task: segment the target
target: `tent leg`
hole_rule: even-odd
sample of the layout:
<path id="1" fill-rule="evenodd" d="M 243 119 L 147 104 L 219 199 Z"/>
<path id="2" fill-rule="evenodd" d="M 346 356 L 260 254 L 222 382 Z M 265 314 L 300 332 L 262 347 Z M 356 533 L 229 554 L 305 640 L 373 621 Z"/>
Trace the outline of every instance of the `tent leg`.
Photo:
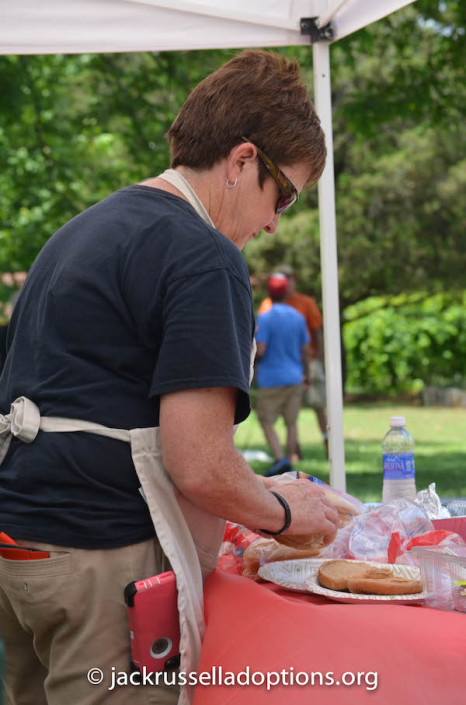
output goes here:
<path id="1" fill-rule="evenodd" d="M 327 405 L 329 436 L 330 484 L 341 491 L 346 488 L 343 419 L 343 405 L 340 324 L 337 255 L 334 173 L 332 120 L 330 69 L 330 48 L 328 42 L 318 42 L 313 45 L 314 86 L 316 109 L 321 121 L 325 135 L 328 155 L 325 169 L 318 185 L 320 224 L 320 233 L 324 334 L 326 378 L 327 382 Z"/>

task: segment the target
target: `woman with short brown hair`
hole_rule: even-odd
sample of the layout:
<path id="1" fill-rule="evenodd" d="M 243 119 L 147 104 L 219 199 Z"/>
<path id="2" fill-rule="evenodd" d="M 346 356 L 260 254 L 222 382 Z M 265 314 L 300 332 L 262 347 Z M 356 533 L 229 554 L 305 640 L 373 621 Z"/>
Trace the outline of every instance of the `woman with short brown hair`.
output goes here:
<path id="1" fill-rule="evenodd" d="M 306 185 L 316 182 L 324 169 L 326 153 L 325 142 L 320 123 L 301 77 L 297 60 L 289 61 L 282 55 L 259 51 L 245 51 L 208 76 L 194 89 L 182 107 L 168 133 L 172 157 L 172 168 L 182 165 L 200 169 L 207 169 L 227 155 L 243 136 L 262 149 L 275 164 L 288 165 L 299 162 L 306 162 L 309 166 L 309 176 Z M 262 164 L 260 170 L 261 186 L 268 172 Z"/>
<path id="2" fill-rule="evenodd" d="M 249 275 L 240 250 L 262 230 L 274 233 L 281 215 L 321 173 L 325 158 L 324 136 L 295 63 L 265 52 L 244 52 L 204 80 L 192 93 L 169 132 L 173 168 L 154 178 L 118 191 L 66 223 L 48 242 L 33 265 L 20 294 L 10 326 L 6 364 L 0 382 L 0 400 L 3 464 L 0 475 L 0 527 L 9 537 L 38 560 L 18 561 L 0 555 L 0 622 L 7 655 L 5 674 L 8 701 L 50 705 L 72 702 L 81 705 L 169 704 L 178 700 L 178 687 L 114 687 L 124 682 L 131 651 L 124 587 L 173 568 L 178 595 L 182 674 L 196 670 L 202 633 L 202 579 L 215 567 L 226 519 L 269 534 L 316 534 L 330 542 L 336 531 L 339 516 L 317 485 L 300 479 L 271 490 L 274 481 L 257 477 L 233 444 L 233 426 L 249 415 L 250 354 L 255 330 Z M 149 670 L 163 670 L 164 663 L 151 661 Z"/>

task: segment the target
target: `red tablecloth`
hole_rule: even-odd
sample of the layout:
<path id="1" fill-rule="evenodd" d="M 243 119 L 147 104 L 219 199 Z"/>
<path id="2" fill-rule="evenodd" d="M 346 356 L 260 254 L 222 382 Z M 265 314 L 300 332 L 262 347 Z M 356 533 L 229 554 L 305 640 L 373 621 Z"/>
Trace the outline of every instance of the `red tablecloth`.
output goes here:
<path id="1" fill-rule="evenodd" d="M 281 683 L 267 690 L 266 685 L 197 685 L 193 705 L 285 705 L 365 705 L 466 705 L 466 615 L 416 606 L 373 604 L 360 605 L 336 603 L 321 597 L 287 591 L 271 585 L 259 585 L 245 578 L 216 571 L 208 580 L 205 587 L 207 630 L 202 652 L 199 671 L 214 674 L 218 682 L 221 668 L 223 678 L 231 681 L 229 674 L 243 672 L 240 682 L 255 680 L 259 684 L 269 671 L 280 673 Z M 314 676 L 316 685 L 303 685 L 289 684 L 294 677 L 303 683 L 311 672 L 331 675 L 340 685 L 319 685 L 320 677 Z M 357 685 L 357 673 L 363 673 Z"/>

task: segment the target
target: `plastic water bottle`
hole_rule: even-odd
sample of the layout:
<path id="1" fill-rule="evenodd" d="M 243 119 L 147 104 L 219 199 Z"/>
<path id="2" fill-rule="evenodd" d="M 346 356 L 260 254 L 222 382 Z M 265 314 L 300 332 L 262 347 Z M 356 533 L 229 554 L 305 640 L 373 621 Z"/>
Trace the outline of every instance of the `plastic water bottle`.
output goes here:
<path id="1" fill-rule="evenodd" d="M 400 416 L 390 418 L 390 429 L 382 441 L 383 459 L 383 495 L 382 499 L 384 503 L 397 498 L 414 499 L 416 495 L 414 453 L 415 444 L 412 436 L 405 428 L 405 418 Z"/>

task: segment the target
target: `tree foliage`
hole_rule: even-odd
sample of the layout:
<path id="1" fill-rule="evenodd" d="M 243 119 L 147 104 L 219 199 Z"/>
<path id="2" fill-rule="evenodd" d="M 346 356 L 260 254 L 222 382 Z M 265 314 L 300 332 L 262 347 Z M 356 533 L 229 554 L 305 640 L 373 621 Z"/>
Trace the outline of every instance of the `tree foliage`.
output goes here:
<path id="1" fill-rule="evenodd" d="M 342 310 L 368 297 L 384 297 L 419 291 L 454 291 L 464 288 L 466 212 L 465 108 L 466 88 L 464 81 L 466 5 L 462 0 L 421 0 L 336 43 L 331 48 L 340 294 Z M 232 51 L 122 53 L 118 54 L 0 57 L 0 271 L 27 270 L 42 245 L 62 223 L 114 190 L 162 171 L 170 160 L 164 135 L 187 94 L 204 76 L 231 57 Z M 272 236 L 265 234 L 248 245 L 246 256 L 260 298 L 266 273 L 283 260 L 294 265 L 300 289 L 320 298 L 319 230 L 316 189 L 303 194 L 298 205 L 282 218 L 279 231 Z M 304 74 L 312 88 L 312 53 L 309 47 L 293 47 L 280 50 L 299 59 Z"/>
<path id="2" fill-rule="evenodd" d="M 413 295 L 401 295 L 394 298 L 372 297 L 346 309 L 345 342 L 348 365 L 348 387 L 373 393 L 402 392 L 415 392 L 426 385 L 463 385 L 466 377 L 466 295 L 452 297 L 441 293 L 430 297 L 424 292 Z"/>
<path id="3" fill-rule="evenodd" d="M 412 5 L 336 43 L 331 49 L 334 122 L 335 169 L 340 297 L 342 309 L 367 297 L 428 288 L 432 291 L 463 289 L 466 266 L 466 201 L 463 196 L 466 179 L 466 127 L 462 118 L 466 109 L 466 89 L 463 76 L 466 59 L 466 4 L 455 0 L 439 3 L 428 0 L 419 0 Z M 321 277 L 317 248 L 319 240 L 318 220 L 315 216 L 316 196 L 313 191 L 303 197 L 301 205 L 308 217 L 299 212 L 283 216 L 275 245 L 254 241 L 246 254 L 252 271 L 262 280 L 268 269 L 284 260 L 293 262 L 299 274 L 301 288 L 319 297 Z M 312 79 L 311 52 L 301 47 L 289 51 L 297 55 L 310 83 Z"/>
<path id="4" fill-rule="evenodd" d="M 169 155 L 164 135 L 187 94 L 205 74 L 218 67 L 227 56 L 225 52 L 152 53 L 63 56 L 22 56 L 0 57 L 0 160 L 3 167 L 0 173 L 0 269 L 4 271 L 27 269 L 44 243 L 58 227 L 82 210 L 117 189 L 161 171 L 167 167 Z"/>

